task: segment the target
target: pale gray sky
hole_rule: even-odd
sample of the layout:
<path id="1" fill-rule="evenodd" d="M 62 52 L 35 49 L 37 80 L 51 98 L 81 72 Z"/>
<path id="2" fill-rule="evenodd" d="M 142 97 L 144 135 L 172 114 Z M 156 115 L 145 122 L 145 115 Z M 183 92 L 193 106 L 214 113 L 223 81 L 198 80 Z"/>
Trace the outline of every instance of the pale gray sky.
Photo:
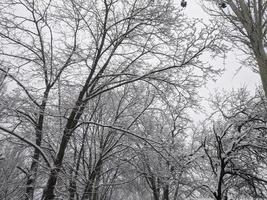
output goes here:
<path id="1" fill-rule="evenodd" d="M 244 86 L 246 86 L 249 90 L 253 91 L 256 86 L 260 84 L 260 78 L 259 74 L 255 73 L 247 66 L 241 66 L 240 60 L 239 60 L 243 53 L 236 49 L 233 49 L 233 52 L 228 53 L 225 60 L 219 59 L 213 62 L 214 65 L 221 66 L 225 68 L 224 74 L 220 77 L 218 77 L 216 82 L 211 80 L 207 85 L 206 89 L 210 90 L 217 89 L 215 88 L 230 90 L 233 88 L 238 88 Z M 209 16 L 202 9 L 200 5 L 200 0 L 187 0 L 188 6 L 183 10 L 187 15 L 191 17 L 200 18 L 208 22 L 209 20 Z"/>
<path id="2" fill-rule="evenodd" d="M 225 68 L 225 72 L 220 77 L 218 76 L 216 81 L 210 80 L 205 87 L 202 87 L 199 91 L 200 96 L 207 98 L 216 91 L 220 90 L 224 90 L 228 91 L 242 87 L 246 87 L 250 92 L 254 93 L 256 87 L 261 84 L 259 74 L 253 72 L 250 67 L 246 66 L 242 66 L 240 61 L 242 57 L 242 52 L 234 48 L 233 51 L 228 53 L 225 59 L 218 59 L 210 61 L 216 68 L 219 66 Z M 200 0 L 187 0 L 187 7 L 183 10 L 189 17 L 200 18 L 207 22 L 209 21 L 209 15 L 203 11 L 200 5 Z M 196 119 L 200 120 L 206 117 L 202 114 L 193 112 L 191 115 Z M 203 107 L 207 107 L 205 108 L 208 109 L 207 103 L 203 100 Z"/>

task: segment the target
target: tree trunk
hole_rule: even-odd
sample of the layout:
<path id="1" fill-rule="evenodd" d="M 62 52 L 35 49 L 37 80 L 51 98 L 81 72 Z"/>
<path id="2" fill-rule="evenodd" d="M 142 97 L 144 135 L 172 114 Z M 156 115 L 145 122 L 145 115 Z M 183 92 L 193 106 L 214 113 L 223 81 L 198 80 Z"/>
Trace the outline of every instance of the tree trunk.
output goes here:
<path id="1" fill-rule="evenodd" d="M 69 191 L 70 195 L 69 200 L 74 200 L 75 199 L 76 189 L 76 180 L 74 179 L 75 180 L 70 180 Z"/>
<path id="2" fill-rule="evenodd" d="M 218 184 L 216 194 L 216 200 L 222 200 L 223 196 L 223 178 L 225 174 L 225 164 L 223 159 L 221 159 L 220 164 L 219 168 L 220 166 L 220 168 L 218 172 L 219 175 L 218 180 Z"/>
<path id="3" fill-rule="evenodd" d="M 97 182 L 96 180 L 100 177 L 97 176 L 100 176 L 102 165 L 102 158 L 100 157 L 97 163 L 95 168 L 90 176 L 90 177 L 85 188 L 83 195 L 81 199 L 82 200 L 97 200 L 98 194 L 97 196 L 97 191 L 99 191 L 95 188 L 98 187 Z"/>
<path id="4" fill-rule="evenodd" d="M 69 117 L 66 125 L 64 130 L 59 149 L 54 162 L 54 167 L 55 168 L 51 169 L 50 173 L 45 190 L 43 191 L 42 200 L 53 200 L 55 196 L 54 191 L 57 182 L 58 176 L 58 174 L 62 166 L 62 164 L 66 149 L 71 136 L 78 122 L 78 121 L 83 113 L 84 107 L 86 103 L 82 101 L 83 98 L 88 88 L 89 83 L 89 79 L 87 79 L 86 83 L 79 95 L 78 100 L 77 98 L 76 104 L 71 113 Z"/>
<path id="5" fill-rule="evenodd" d="M 92 85 L 89 91 L 88 90 L 90 86 L 90 82 L 93 76 L 94 72 L 94 70 L 92 70 L 87 78 L 87 79 L 75 103 L 75 107 L 72 110 L 68 118 L 66 125 L 64 129 L 63 134 L 59 148 L 54 163 L 55 168 L 51 169 L 47 184 L 42 196 L 42 200 L 53 200 L 55 196 L 54 194 L 54 190 L 57 182 L 58 176 L 58 174 L 62 166 L 62 163 L 68 143 L 73 132 L 75 127 L 77 126 L 79 120 L 83 113 L 86 104 L 87 104 L 88 100 L 83 100 L 85 96 L 86 96 L 91 93 L 96 85 L 96 82 Z M 100 57 L 100 52 L 102 48 L 102 46 L 99 51 L 96 59 L 94 63 L 92 68 L 95 69 L 96 66 Z"/>
<path id="6" fill-rule="evenodd" d="M 165 200 L 169 200 L 169 187 L 167 184 L 165 187 L 164 185 L 163 191 L 163 195 L 162 199 Z"/>
<path id="7" fill-rule="evenodd" d="M 157 183 L 158 180 L 155 180 L 154 176 L 151 180 L 152 180 L 151 183 L 153 192 L 154 200 L 159 200 L 160 198 L 160 189 Z"/>
<path id="8" fill-rule="evenodd" d="M 265 52 L 264 48 L 262 44 L 257 45 L 258 47 L 257 51 L 255 51 L 255 55 L 257 62 L 257 63 L 259 67 L 259 71 L 263 87 L 265 94 L 266 98 L 267 96 L 267 56 Z"/>
<path id="9" fill-rule="evenodd" d="M 83 135 L 81 148 L 80 148 L 78 156 L 76 163 L 75 172 L 74 171 L 74 176 L 71 180 L 70 182 L 70 186 L 69 190 L 70 196 L 69 200 L 74 200 L 75 198 L 75 196 L 77 188 L 76 181 L 77 179 L 80 166 L 81 156 L 82 158 L 82 153 L 84 150 L 84 145 L 88 129 L 89 126 L 87 126 L 86 130 Z"/>
<path id="10" fill-rule="evenodd" d="M 40 155 L 40 151 L 39 150 L 35 148 L 34 151 L 33 157 L 30 169 L 29 176 L 26 183 L 26 187 L 25 200 L 32 200 L 34 195 L 34 189 L 36 181 L 38 168 L 39 164 Z M 48 97 L 49 91 L 51 89 L 46 89 L 45 93 L 44 91 L 44 96 L 42 102 L 42 104 L 40 105 L 38 121 L 37 121 L 35 130 L 36 132 L 36 140 L 35 142 L 37 146 L 41 147 L 43 132 L 44 114 Z"/>

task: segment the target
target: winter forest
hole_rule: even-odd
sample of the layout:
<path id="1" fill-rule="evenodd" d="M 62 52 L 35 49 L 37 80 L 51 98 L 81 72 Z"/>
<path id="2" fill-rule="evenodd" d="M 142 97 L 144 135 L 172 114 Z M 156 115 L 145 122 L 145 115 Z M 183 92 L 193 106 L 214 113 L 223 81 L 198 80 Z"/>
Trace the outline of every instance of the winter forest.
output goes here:
<path id="1" fill-rule="evenodd" d="M 267 199 L 267 0 L 83 0 L 0 0 L 0 200 L 252 200 Z M 208 96 L 201 93 L 201 89 L 210 81 L 216 82 L 227 70 L 233 68 L 231 64 L 222 65 L 235 50 L 241 53 L 236 58 L 242 69 L 248 69 L 250 74 L 255 74 L 260 79 L 253 90 L 242 87 L 234 87 L 230 90 L 213 90 Z M 208 16 L 208 21 L 186 11 L 196 3 L 200 10 Z M 246 85 L 252 84 L 248 80 Z"/>

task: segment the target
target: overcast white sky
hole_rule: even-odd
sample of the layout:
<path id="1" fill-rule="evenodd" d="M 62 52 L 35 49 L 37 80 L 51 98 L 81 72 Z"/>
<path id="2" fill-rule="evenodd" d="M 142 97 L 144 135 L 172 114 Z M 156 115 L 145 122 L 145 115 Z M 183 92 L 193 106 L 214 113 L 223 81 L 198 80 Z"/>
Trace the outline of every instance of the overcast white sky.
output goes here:
<path id="1" fill-rule="evenodd" d="M 256 86 L 260 84 L 260 78 L 259 74 L 252 72 L 252 71 L 249 67 L 245 66 L 241 67 L 241 62 L 237 59 L 240 58 L 242 54 L 241 52 L 235 49 L 233 52 L 228 53 L 224 64 L 222 60 L 221 60 L 215 63 L 217 64 L 225 67 L 225 71 L 223 75 L 217 78 L 219 79 L 215 82 L 211 81 L 207 84 L 207 89 L 211 90 L 217 88 L 223 88 L 229 90 L 232 88 L 238 88 L 242 86 L 246 86 L 249 90 L 254 90 Z M 209 17 L 202 9 L 200 5 L 199 0 L 187 0 L 188 5 L 184 10 L 184 11 L 188 16 L 193 17 L 201 18 L 208 21 Z"/>
<path id="2" fill-rule="evenodd" d="M 216 90 L 225 90 L 230 91 L 230 90 L 239 88 L 244 86 L 253 93 L 254 93 L 256 86 L 260 85 L 260 78 L 259 74 L 255 73 L 247 66 L 241 66 L 240 60 L 237 60 L 242 57 L 242 53 L 238 50 L 234 48 L 233 52 L 229 52 L 225 60 L 219 59 L 213 62 L 215 66 L 221 66 L 225 68 L 225 71 L 221 77 L 218 76 L 216 82 L 210 80 L 205 87 L 201 88 L 199 93 L 202 97 L 207 98 Z M 187 0 L 187 6 L 183 11 L 190 17 L 201 18 L 206 21 L 209 21 L 209 16 L 202 9 L 200 5 L 199 0 Z M 193 116 L 199 118 L 199 114 L 193 113 Z M 206 103 L 203 103 L 203 106 L 207 107 Z"/>

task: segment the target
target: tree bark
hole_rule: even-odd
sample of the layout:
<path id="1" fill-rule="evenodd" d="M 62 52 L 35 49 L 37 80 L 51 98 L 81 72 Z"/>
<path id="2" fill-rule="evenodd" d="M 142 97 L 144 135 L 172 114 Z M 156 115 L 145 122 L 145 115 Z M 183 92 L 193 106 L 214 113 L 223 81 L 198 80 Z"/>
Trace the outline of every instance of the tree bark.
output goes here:
<path id="1" fill-rule="evenodd" d="M 264 49 L 263 44 L 259 43 L 260 44 L 256 45 L 254 53 L 257 61 L 257 63 L 259 67 L 259 71 L 261 79 L 261 80 L 265 94 L 266 98 L 267 96 L 267 56 Z"/>
<path id="2" fill-rule="evenodd" d="M 43 191 L 42 200 L 53 200 L 55 196 L 54 191 L 57 182 L 58 176 L 59 171 L 60 171 L 67 146 L 74 129 L 78 123 L 79 120 L 83 113 L 87 101 L 83 101 L 85 94 L 88 89 L 89 85 L 89 83 L 93 74 L 91 73 L 87 79 L 85 84 L 79 95 L 79 96 L 75 104 L 75 106 L 72 110 L 70 115 L 67 121 L 67 123 L 63 132 L 63 134 L 59 148 L 56 158 L 54 162 L 54 167 L 55 168 L 51 169 L 50 173 L 45 190 Z"/>
<path id="3" fill-rule="evenodd" d="M 36 181 L 38 168 L 39 164 L 40 155 L 40 151 L 39 150 L 35 148 L 29 174 L 26 184 L 26 187 L 25 200 L 32 200 L 34 196 L 34 189 Z M 35 142 L 37 146 L 41 147 L 42 140 L 43 136 L 43 127 L 45 112 L 44 114 L 46 106 L 50 88 L 47 88 L 44 94 L 42 102 L 40 106 L 39 113 L 38 121 L 37 121 L 35 130 L 36 132 L 36 138 Z"/>
<path id="4" fill-rule="evenodd" d="M 88 125 L 86 129 L 86 130 L 83 135 L 81 148 L 80 148 L 78 156 L 76 163 L 76 165 L 74 175 L 70 181 L 70 186 L 69 190 L 70 196 L 69 200 L 74 200 L 75 198 L 75 196 L 77 188 L 76 180 L 77 180 L 79 170 L 80 166 L 81 156 L 82 158 L 82 153 L 84 150 L 84 145 L 88 129 Z"/>
<path id="5" fill-rule="evenodd" d="M 99 176 L 100 176 L 102 165 L 102 158 L 100 157 L 97 163 L 95 168 L 91 174 L 88 181 L 86 186 L 82 197 L 81 200 L 97 200 L 98 195 L 97 194 L 96 195 L 97 191 L 95 188 L 98 186 L 95 184 L 98 177 Z"/>
<path id="6" fill-rule="evenodd" d="M 162 199 L 165 200 L 169 200 L 169 187 L 167 184 L 165 187 L 164 185 L 163 191 L 163 195 Z"/>

